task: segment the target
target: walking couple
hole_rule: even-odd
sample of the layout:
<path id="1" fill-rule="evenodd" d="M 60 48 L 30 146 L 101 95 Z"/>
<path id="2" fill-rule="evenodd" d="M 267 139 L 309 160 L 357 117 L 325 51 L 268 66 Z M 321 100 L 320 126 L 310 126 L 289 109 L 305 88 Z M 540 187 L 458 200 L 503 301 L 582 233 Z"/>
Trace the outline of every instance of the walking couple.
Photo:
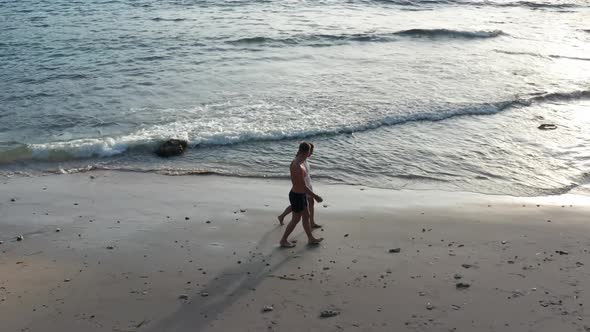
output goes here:
<path id="1" fill-rule="evenodd" d="M 315 238 L 312 233 L 312 228 L 321 228 L 321 226 L 315 223 L 314 216 L 314 201 L 321 203 L 323 199 L 312 191 L 311 178 L 309 172 L 309 166 L 306 160 L 313 154 L 313 143 L 304 142 L 299 145 L 297 154 L 290 166 L 290 173 L 292 184 L 292 188 L 289 195 L 290 206 L 286 208 L 284 212 L 277 217 L 283 226 L 283 220 L 287 214 L 292 213 L 292 218 L 287 226 L 279 245 L 284 248 L 291 248 L 295 246 L 294 241 L 288 241 L 288 237 L 292 232 L 299 221 L 303 219 L 303 227 L 308 238 L 308 245 L 318 245 L 324 238 Z"/>

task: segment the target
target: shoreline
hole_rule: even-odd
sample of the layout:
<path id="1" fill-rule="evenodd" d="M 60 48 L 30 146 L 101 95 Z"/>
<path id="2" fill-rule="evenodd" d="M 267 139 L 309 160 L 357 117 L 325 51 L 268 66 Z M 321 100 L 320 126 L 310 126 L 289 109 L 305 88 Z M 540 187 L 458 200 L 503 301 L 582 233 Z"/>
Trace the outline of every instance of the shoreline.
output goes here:
<path id="1" fill-rule="evenodd" d="M 325 201 L 316 205 L 318 222 L 326 226 L 317 232 L 325 239 L 319 248 L 307 248 L 301 225 L 292 234 L 299 242 L 295 249 L 280 250 L 277 245 L 284 229 L 275 218 L 287 204 L 288 180 L 226 177 L 216 175 L 193 177 L 105 171 L 64 175 L 2 179 L 0 199 L 0 276 L 0 318 L 6 331 L 254 331 L 266 330 L 353 331 L 501 331 L 582 331 L 590 329 L 590 317 L 584 309 L 587 299 L 590 242 L 585 235 L 589 229 L 590 197 L 570 194 L 544 197 L 520 197 L 423 190 L 392 190 L 313 182 Z M 319 317 L 323 310 L 333 310 L 339 315 L 328 318 Z M 456 288 L 460 281 L 470 286 L 464 289 Z M 272 311 L 264 312 L 264 306 L 272 306 Z M 22 233 L 24 241 L 14 240 Z"/>

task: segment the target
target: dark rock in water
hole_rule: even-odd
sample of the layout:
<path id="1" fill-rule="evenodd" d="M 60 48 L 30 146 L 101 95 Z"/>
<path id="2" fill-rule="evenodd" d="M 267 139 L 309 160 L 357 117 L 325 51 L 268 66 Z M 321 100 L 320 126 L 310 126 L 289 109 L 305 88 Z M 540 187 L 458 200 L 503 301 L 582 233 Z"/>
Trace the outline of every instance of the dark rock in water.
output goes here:
<path id="1" fill-rule="evenodd" d="M 180 155 L 187 149 L 187 141 L 183 140 L 174 139 L 170 139 L 159 146 L 155 152 L 158 156 L 163 157 L 168 157 Z"/>
<path id="2" fill-rule="evenodd" d="M 543 130 L 552 130 L 557 129 L 557 126 L 554 124 L 540 124 L 542 125 L 538 126 L 538 129 Z"/>
<path id="3" fill-rule="evenodd" d="M 328 318 L 336 316 L 340 314 L 340 312 L 335 310 L 325 310 L 321 312 L 320 317 L 323 318 Z"/>

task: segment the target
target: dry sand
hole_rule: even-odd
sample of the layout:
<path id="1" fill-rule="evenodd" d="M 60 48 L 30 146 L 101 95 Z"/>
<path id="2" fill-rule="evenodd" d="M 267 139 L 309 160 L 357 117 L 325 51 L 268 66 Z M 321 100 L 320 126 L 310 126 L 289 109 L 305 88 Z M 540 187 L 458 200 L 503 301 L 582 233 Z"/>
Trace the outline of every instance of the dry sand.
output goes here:
<path id="1" fill-rule="evenodd" d="M 96 172 L 84 174 L 4 179 L 0 186 L 0 332 L 13 331 L 439 331 L 590 331 L 590 318 L 584 309 L 588 302 L 590 233 L 590 198 L 570 194 L 556 197 L 523 198 L 434 191 L 393 191 L 359 187 L 316 183 L 316 189 L 326 200 L 317 207 L 318 222 L 326 226 L 317 233 L 326 239 L 319 248 L 307 248 L 300 225 L 293 235 L 300 241 L 295 249 L 278 249 L 278 242 L 283 230 L 275 219 L 287 203 L 288 182 L 279 180 L 242 179 L 213 176 L 171 177 L 148 174 L 112 172 Z M 319 315 L 329 309 L 337 316 L 323 318 Z M 457 288 L 457 283 L 466 283 L 469 288 Z M 24 241 L 15 241 L 22 233 Z"/>

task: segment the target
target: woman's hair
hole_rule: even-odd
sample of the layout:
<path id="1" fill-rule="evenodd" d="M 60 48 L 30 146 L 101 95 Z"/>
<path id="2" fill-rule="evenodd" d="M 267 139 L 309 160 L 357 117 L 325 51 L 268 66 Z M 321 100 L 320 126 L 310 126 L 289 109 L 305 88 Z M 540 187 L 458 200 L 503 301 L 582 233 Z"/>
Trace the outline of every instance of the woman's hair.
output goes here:
<path id="1" fill-rule="evenodd" d="M 312 150 L 312 146 L 311 144 L 306 142 L 302 142 L 301 144 L 300 142 L 299 148 L 297 154 L 298 155 L 303 154 L 301 153 L 306 153 Z"/>
<path id="2" fill-rule="evenodd" d="M 313 154 L 314 150 L 314 144 L 310 142 L 308 143 L 310 146 L 310 155 Z"/>

